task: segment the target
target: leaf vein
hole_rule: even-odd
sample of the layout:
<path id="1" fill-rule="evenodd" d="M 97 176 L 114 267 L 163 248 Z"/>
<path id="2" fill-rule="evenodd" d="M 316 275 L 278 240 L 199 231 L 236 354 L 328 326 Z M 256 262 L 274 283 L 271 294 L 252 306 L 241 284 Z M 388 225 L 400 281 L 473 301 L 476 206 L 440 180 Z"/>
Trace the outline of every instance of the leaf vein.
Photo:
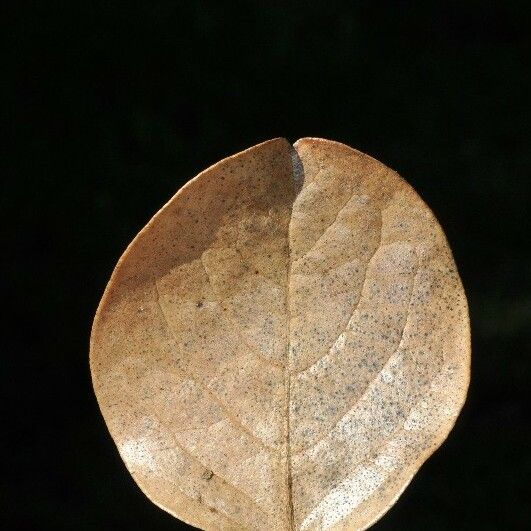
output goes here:
<path id="1" fill-rule="evenodd" d="M 229 407 L 208 387 L 190 373 L 179 367 L 178 369 L 184 376 L 200 386 L 203 391 L 214 401 L 216 402 L 225 414 L 230 423 L 245 433 L 254 440 L 258 442 L 263 448 L 271 451 L 275 449 L 265 443 L 249 429 L 242 424 L 232 413 Z M 177 341 L 177 340 L 160 301 L 160 295 L 156 281 L 154 278 L 154 283 L 156 295 L 156 301 L 165 323 L 173 338 Z"/>
<path id="2" fill-rule="evenodd" d="M 362 299 L 363 292 L 367 280 L 369 267 L 373 259 L 376 255 L 379 250 L 383 247 L 382 243 L 383 225 L 383 219 L 380 224 L 379 241 L 374 250 L 371 256 L 367 262 L 367 265 L 365 269 L 364 276 L 357 303 L 353 309 L 347 325 L 348 327 L 348 323 L 358 308 L 360 303 Z M 321 360 L 330 354 L 331 346 L 329 350 L 326 354 L 321 356 L 316 360 L 309 365 L 302 369 L 300 369 L 292 374 L 295 375 L 305 372 L 315 365 Z M 347 329 L 343 330 L 332 344 L 332 346 L 336 343 L 339 338 Z"/>
<path id="3" fill-rule="evenodd" d="M 402 344 L 407 326 L 409 322 L 410 310 L 415 288 L 416 279 L 420 270 L 418 267 L 413 279 L 412 286 L 406 314 L 406 319 L 402 329 L 398 345 L 394 351 L 389 356 L 377 375 L 368 383 L 362 393 L 348 409 L 345 413 L 339 415 L 327 432 L 316 441 L 309 446 L 298 451 L 293 455 L 298 455 L 307 451 L 313 448 L 328 436 L 347 415 L 352 412 L 352 411 L 361 400 L 366 396 L 377 377 L 387 366 L 394 355 L 399 352 Z"/>
<path id="4" fill-rule="evenodd" d="M 177 448 L 190 458 L 201 467 L 205 469 L 210 469 L 206 465 L 202 463 L 200 459 L 178 441 L 170 428 L 165 431 L 170 435 L 175 447 L 158 448 L 157 451 L 171 450 L 178 457 L 175 448 Z M 267 513 L 263 507 L 247 493 L 236 486 L 218 473 L 214 473 L 221 481 L 244 496 L 247 499 L 253 503 L 261 512 L 267 516 Z M 152 417 L 156 419 L 160 426 L 166 426 L 166 424 L 158 414 L 156 411 L 144 404 L 143 406 L 146 411 L 149 412 Z M 137 403 L 132 395 L 125 393 L 136 403 Z M 177 484 L 174 485 L 179 488 Z M 227 515 L 229 519 L 231 518 Z"/>

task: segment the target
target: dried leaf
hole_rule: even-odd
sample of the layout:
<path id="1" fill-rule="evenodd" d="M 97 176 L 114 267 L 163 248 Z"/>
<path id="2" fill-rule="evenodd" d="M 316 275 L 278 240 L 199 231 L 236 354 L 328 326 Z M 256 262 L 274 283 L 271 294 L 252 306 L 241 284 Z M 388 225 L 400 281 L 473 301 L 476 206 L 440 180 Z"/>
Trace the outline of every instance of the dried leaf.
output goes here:
<path id="1" fill-rule="evenodd" d="M 396 173 L 368 156 L 336 142 L 307 137 L 292 146 L 283 139 L 270 140 L 220 162 L 190 181 L 162 208 L 132 242 L 117 265 L 99 307 L 91 339 L 91 366 L 94 386 L 103 415 L 125 463 L 139 486 L 154 503 L 186 522 L 204 529 L 308 530 L 319 529 L 365 529 L 388 511 L 421 465 L 448 435 L 462 406 L 468 386 L 470 354 L 468 314 L 465 296 L 444 234 L 428 207 Z"/>

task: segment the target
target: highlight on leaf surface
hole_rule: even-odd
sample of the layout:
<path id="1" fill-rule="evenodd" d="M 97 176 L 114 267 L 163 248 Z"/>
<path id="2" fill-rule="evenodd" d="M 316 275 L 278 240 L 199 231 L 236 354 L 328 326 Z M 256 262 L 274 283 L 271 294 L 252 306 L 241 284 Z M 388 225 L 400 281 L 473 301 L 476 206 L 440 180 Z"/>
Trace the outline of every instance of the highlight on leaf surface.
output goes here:
<path id="1" fill-rule="evenodd" d="M 446 238 L 432 213 L 412 188 L 393 171 L 371 157 L 337 142 L 305 137 L 291 146 L 284 138 L 267 141 L 215 164 L 190 181 L 158 212 L 130 244 L 115 269 L 96 314 L 91 337 L 91 368 L 94 387 L 103 416 L 124 462 L 143 492 L 156 504 L 183 521 L 203 529 L 296 530 L 367 529 L 391 507 L 422 464 L 448 435 L 464 402 L 469 382 L 470 336 L 466 299 Z"/>

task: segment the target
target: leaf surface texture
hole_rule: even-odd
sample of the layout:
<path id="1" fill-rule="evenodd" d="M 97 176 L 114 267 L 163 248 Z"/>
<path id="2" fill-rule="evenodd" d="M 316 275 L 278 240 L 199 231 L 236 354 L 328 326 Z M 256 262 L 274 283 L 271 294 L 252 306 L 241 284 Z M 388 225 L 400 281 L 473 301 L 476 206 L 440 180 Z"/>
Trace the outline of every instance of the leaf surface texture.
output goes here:
<path id="1" fill-rule="evenodd" d="M 153 502 L 187 523 L 205 529 L 307 530 L 366 529 L 390 508 L 422 464 L 448 435 L 464 402 L 469 381 L 470 337 L 466 299 L 446 238 L 432 213 L 412 188 L 393 171 L 371 157 L 336 142 L 306 137 L 291 146 L 284 138 L 265 142 L 215 164 L 187 184 L 161 209 L 131 243 L 117 265 L 100 304 L 91 336 L 91 372 L 99 405 L 124 462 L 140 487 Z"/>

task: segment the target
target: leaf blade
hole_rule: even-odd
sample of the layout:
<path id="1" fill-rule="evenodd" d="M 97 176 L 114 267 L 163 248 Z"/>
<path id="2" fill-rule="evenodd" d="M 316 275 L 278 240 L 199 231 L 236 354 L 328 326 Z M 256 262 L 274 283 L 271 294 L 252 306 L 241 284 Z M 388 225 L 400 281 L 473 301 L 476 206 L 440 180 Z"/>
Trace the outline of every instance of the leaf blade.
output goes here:
<path id="1" fill-rule="evenodd" d="M 176 194 L 137 236 L 117 265 L 97 312 L 91 339 L 91 369 L 98 403 L 126 465 L 148 498 L 172 514 L 203 529 L 363 529 L 379 518 L 392 504 L 425 459 L 446 438 L 467 394 L 470 348 L 466 300 L 445 237 L 430 210 L 405 181 L 378 161 L 342 144 L 318 139 L 302 139 L 293 146 L 278 138 L 251 148 L 209 168 Z M 453 381 L 451 392 L 442 392 Z"/>

